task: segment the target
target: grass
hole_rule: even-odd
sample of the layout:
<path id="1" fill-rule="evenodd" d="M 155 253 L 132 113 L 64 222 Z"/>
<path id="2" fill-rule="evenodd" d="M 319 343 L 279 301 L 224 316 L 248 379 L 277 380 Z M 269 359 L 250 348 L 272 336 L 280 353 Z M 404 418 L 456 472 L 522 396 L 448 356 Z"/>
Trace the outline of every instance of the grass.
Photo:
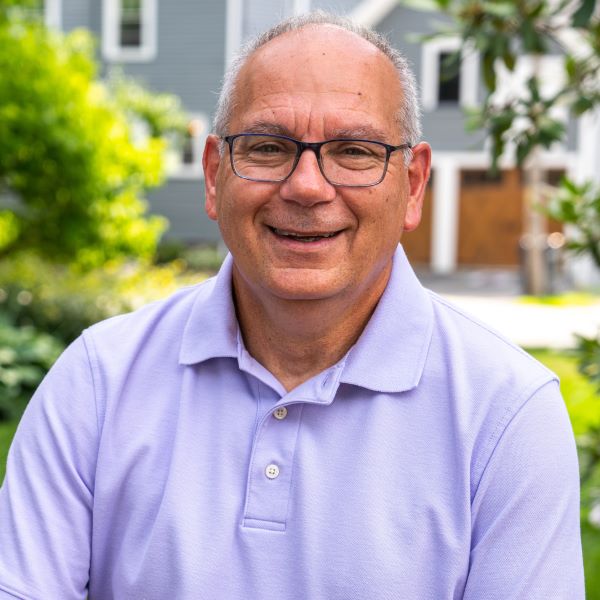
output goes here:
<path id="1" fill-rule="evenodd" d="M 576 359 L 573 353 L 550 350 L 531 350 L 530 353 L 558 375 L 561 381 L 560 385 L 562 394 L 568 409 L 575 435 L 580 435 L 584 433 L 592 426 L 600 426 L 600 399 L 593 385 L 578 372 Z M 582 541 L 584 556 L 584 566 L 586 577 L 586 600 L 600 600 L 600 530 L 590 524 L 587 520 L 582 520 Z M 582 496 L 590 490 L 583 489 Z"/>
<path id="2" fill-rule="evenodd" d="M 530 350 L 530 353 L 556 373 L 561 378 L 561 390 L 569 411 L 575 434 L 579 435 L 585 432 L 592 424 L 600 425 L 600 399 L 596 393 L 594 387 L 577 371 L 576 360 L 573 353 L 549 350 Z M 600 530 L 583 521 L 582 526 L 582 538 L 584 553 L 584 563 L 586 575 L 586 594 L 587 600 L 600 600 Z M 3 480 L 8 447 L 16 429 L 17 421 L 0 422 L 0 481 Z"/>
<path id="3" fill-rule="evenodd" d="M 14 420 L 15 421 L 0 422 L 0 483 L 4 478 L 6 461 L 10 443 L 15 433 L 18 421 Z"/>
<path id="4" fill-rule="evenodd" d="M 596 304 L 600 302 L 600 295 L 589 292 L 577 292 L 573 291 L 559 294 L 555 294 L 543 296 L 521 296 L 519 302 L 526 304 L 545 305 L 559 307 L 588 306 Z"/>
<path id="5" fill-rule="evenodd" d="M 573 353 L 566 351 L 549 350 L 543 349 L 541 350 L 528 350 L 531 354 L 559 376 L 561 391 L 568 410 L 575 435 L 580 435 L 593 426 L 600 426 L 600 400 L 592 383 L 578 372 L 576 359 Z"/>

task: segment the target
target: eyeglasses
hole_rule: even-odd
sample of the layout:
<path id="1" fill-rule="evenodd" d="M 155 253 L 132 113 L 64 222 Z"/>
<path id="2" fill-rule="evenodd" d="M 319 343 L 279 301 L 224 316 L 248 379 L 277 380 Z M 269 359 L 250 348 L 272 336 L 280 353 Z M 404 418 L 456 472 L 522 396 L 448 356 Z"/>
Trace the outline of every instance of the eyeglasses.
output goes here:
<path id="1" fill-rule="evenodd" d="M 411 144 L 391 145 L 376 141 L 357 139 L 336 139 L 319 142 L 304 142 L 282 135 L 268 135 L 249 133 L 242 133 L 221 138 L 229 145 L 231 166 L 235 174 L 241 178 L 259 182 L 282 182 L 292 175 L 304 150 L 310 150 L 315 153 L 322 176 L 332 185 L 352 187 L 365 187 L 377 185 L 384 179 L 391 154 L 398 150 L 410 150 Z"/>

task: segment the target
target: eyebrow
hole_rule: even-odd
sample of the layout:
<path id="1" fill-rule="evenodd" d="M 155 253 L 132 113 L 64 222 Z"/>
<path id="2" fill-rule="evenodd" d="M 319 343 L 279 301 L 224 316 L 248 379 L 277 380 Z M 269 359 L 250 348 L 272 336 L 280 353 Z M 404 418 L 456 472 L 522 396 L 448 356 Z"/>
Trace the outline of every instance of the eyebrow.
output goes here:
<path id="1" fill-rule="evenodd" d="M 335 138 L 366 139 L 377 141 L 385 141 L 390 135 L 377 127 L 366 125 L 357 127 L 349 128 L 338 128 L 331 131 L 331 136 Z"/>
<path id="2" fill-rule="evenodd" d="M 367 139 L 377 141 L 384 141 L 389 138 L 389 134 L 378 128 L 370 125 L 362 125 L 362 126 L 347 128 L 336 128 L 330 131 L 328 139 L 346 138 L 353 139 Z M 269 134 L 281 135 L 293 138 L 295 138 L 294 133 L 285 126 L 267 121 L 256 121 L 244 127 L 244 132 L 248 133 Z"/>
<path id="3" fill-rule="evenodd" d="M 286 127 L 278 124 L 266 121 L 255 121 L 244 128 L 244 132 L 248 133 L 269 134 L 283 135 L 289 137 L 294 137 L 293 133 Z"/>

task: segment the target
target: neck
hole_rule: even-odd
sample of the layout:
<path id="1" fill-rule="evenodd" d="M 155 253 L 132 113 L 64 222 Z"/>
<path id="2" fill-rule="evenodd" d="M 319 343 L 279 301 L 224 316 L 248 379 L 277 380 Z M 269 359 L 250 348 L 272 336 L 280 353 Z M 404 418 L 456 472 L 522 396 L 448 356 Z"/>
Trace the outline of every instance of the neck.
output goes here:
<path id="1" fill-rule="evenodd" d="M 288 300 L 271 296 L 259 299 L 244 282 L 234 266 L 233 286 L 238 319 L 246 347 L 252 356 L 272 373 L 288 391 L 338 362 L 356 342 L 370 318 L 385 288 L 389 275 L 389 269 L 377 284 L 369 286 L 348 298 L 328 298 L 316 300 Z"/>

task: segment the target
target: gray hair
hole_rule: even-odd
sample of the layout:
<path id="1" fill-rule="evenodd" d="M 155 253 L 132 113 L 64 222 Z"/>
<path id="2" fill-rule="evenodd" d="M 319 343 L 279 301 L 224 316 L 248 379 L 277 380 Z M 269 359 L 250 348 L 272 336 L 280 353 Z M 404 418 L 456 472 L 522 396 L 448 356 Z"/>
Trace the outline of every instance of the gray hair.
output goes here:
<path id="1" fill-rule="evenodd" d="M 248 41 L 240 50 L 225 74 L 213 123 L 214 132 L 221 137 L 227 135 L 229 124 L 236 100 L 235 95 L 235 87 L 241 70 L 253 53 L 270 41 L 286 33 L 296 31 L 311 25 L 334 25 L 359 36 L 372 44 L 391 60 L 396 70 L 403 91 L 397 115 L 398 124 L 402 127 L 405 141 L 413 146 L 419 142 L 421 134 L 420 113 L 416 80 L 407 61 L 401 53 L 390 45 L 387 39 L 380 34 L 366 27 L 357 24 L 346 18 L 318 10 L 310 13 L 286 19 L 265 32 Z M 405 157 L 409 162 L 411 154 L 409 150 Z"/>

